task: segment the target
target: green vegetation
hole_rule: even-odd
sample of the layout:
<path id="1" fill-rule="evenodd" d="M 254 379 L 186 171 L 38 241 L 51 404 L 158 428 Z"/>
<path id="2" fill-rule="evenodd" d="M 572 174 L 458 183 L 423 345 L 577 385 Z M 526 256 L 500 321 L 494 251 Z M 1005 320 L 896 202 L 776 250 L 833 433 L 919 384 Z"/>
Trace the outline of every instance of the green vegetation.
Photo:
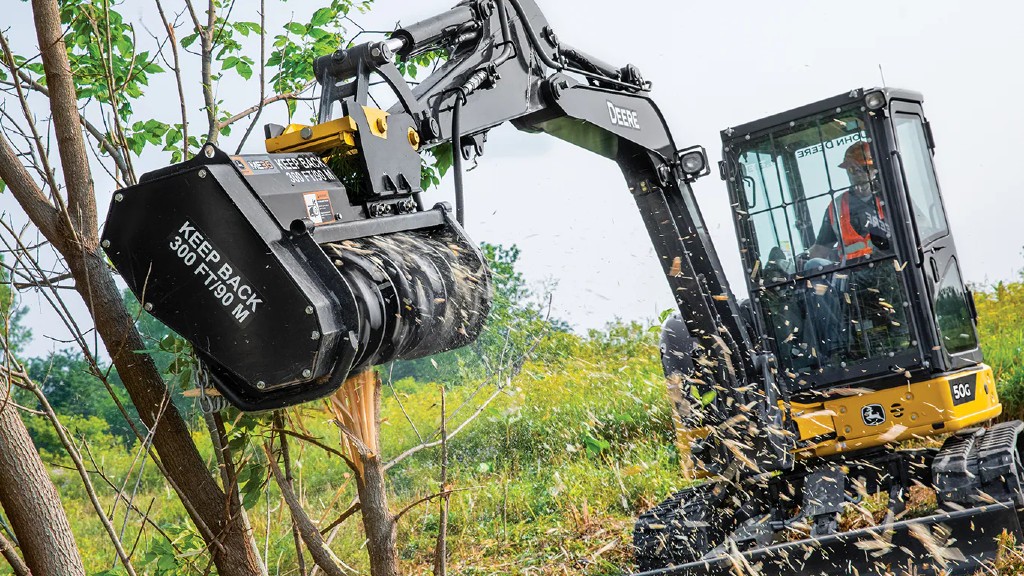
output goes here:
<path id="1" fill-rule="evenodd" d="M 385 378 L 382 439 L 385 461 L 430 440 L 441 420 L 440 395 L 444 387 L 450 419 L 448 431 L 459 430 L 450 443 L 449 483 L 453 490 L 449 526 L 450 572 L 462 574 L 535 573 L 619 574 L 631 568 L 630 543 L 633 517 L 684 485 L 672 439 L 672 424 L 658 360 L 656 327 L 624 322 L 580 337 L 544 317 L 515 270 L 516 250 L 486 247 L 498 273 L 499 301 L 494 310 L 512 332 L 498 332 L 467 351 L 429 360 L 383 371 Z M 119 530 L 125 521 L 125 502 L 114 506 L 114 494 L 121 490 L 148 519 L 143 528 L 135 511 L 125 526 L 125 542 L 135 547 L 136 563 L 147 574 L 166 576 L 204 573 L 208 560 L 202 542 L 177 499 L 153 464 L 138 456 L 140 447 L 83 359 L 66 353 L 30 362 L 34 372 L 45 369 L 47 395 L 87 455 L 104 503 Z M 311 517 L 325 527 L 341 514 L 355 497 L 354 479 L 342 460 L 317 444 L 337 450 L 340 436 L 323 404 L 315 403 L 285 413 L 291 428 L 308 438 L 291 441 L 296 486 Z M 237 454 L 244 454 L 240 486 L 260 550 L 267 546 L 271 574 L 295 573 L 296 562 L 289 517 L 258 448 L 269 431 L 271 417 L 228 414 L 228 435 Z M 1024 342 L 1024 281 L 976 292 L 982 342 L 996 374 L 1008 415 L 1024 415 L 1024 370 L 1017 361 Z M 24 416 L 51 470 L 70 517 L 90 574 L 119 574 L 109 543 L 81 485 L 42 416 Z M 391 497 L 397 511 L 439 491 L 439 447 L 420 450 L 389 469 Z M 400 555 L 410 573 L 429 573 L 439 516 L 436 502 L 416 503 L 400 521 Z M 368 570 L 358 515 L 343 522 L 331 541 L 338 558 L 360 572 Z M 519 372 L 488 369 L 487 355 L 502 353 L 496 342 L 520 356 L 532 349 Z M 198 418 L 196 437 L 212 471 L 215 467 L 212 448 Z M 157 351 L 168 334 L 146 325 Z M 173 350 L 164 350 L 158 361 L 173 372 Z"/>
<path id="2" fill-rule="evenodd" d="M 1021 281 L 999 284 L 988 290 L 975 292 L 975 301 L 979 316 L 979 335 L 986 362 L 994 368 L 999 395 L 1004 407 L 1003 417 L 1007 419 L 1024 419 L 1024 363 L 1021 358 L 1024 347 L 1024 273 Z"/>

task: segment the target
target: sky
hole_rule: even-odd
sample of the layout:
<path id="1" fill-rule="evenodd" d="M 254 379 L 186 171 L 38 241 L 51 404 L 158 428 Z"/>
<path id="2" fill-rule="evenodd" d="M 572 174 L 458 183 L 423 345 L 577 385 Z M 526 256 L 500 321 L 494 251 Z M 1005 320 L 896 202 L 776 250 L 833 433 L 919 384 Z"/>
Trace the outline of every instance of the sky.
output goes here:
<path id="1" fill-rule="evenodd" d="M 885 3 L 855 3 L 818 0 L 695 2 L 652 0 L 578 2 L 538 0 L 548 20 L 563 41 L 614 65 L 635 64 L 653 84 L 651 95 L 664 114 L 678 146 L 704 144 L 713 163 L 720 158 L 719 130 L 861 87 L 885 84 L 922 92 L 937 144 L 936 164 L 965 279 L 980 286 L 1015 279 L 1024 265 L 1024 245 L 1016 137 L 1024 116 L 1020 102 L 1024 79 L 1015 69 L 1024 44 L 1018 25 L 1024 15 L 1024 4 L 1013 2 L 973 3 L 949 0 L 907 0 Z M 671 293 L 618 167 L 612 162 L 544 135 L 524 134 L 507 125 L 491 130 L 484 157 L 465 175 L 467 230 L 473 240 L 521 247 L 520 269 L 538 295 L 550 295 L 553 314 L 580 330 L 602 327 L 614 319 L 650 320 L 673 305 Z M 735 293 L 745 293 L 725 186 L 714 172 L 693 187 Z M 366 29 L 392 29 L 396 21 L 411 23 L 449 9 L 455 2 L 434 0 L 376 0 L 370 13 L 356 18 Z M 45 303 L 29 294 L 24 299 L 35 338 L 27 353 L 38 356 L 57 345 L 64 333 Z M 141 111 L 172 114 L 178 105 L 172 86 L 154 85 L 136 106 Z M 292 1 L 269 16 L 272 31 L 291 16 L 302 22 L 321 3 Z M 228 74 L 218 92 L 248 105 L 256 100 L 259 89 Z M 16 43 L 34 42 L 28 4 L 18 3 L 12 35 Z M 158 29 L 150 1 L 127 0 L 121 13 Z M 450 175 L 440 190 L 426 195 L 427 204 L 451 199 Z M 284 107 L 270 107 L 260 121 L 285 123 Z M 165 156 L 145 156 L 143 164 L 148 170 L 162 166 Z M 17 215 L 9 194 L 0 199 L 0 207 Z M 253 139 L 244 151 L 262 152 L 262 142 Z M 235 8 L 251 12 L 257 4 L 247 0 Z M 197 91 L 189 102 L 200 119 Z M 109 202 L 110 190 L 100 194 L 101 207 Z"/>

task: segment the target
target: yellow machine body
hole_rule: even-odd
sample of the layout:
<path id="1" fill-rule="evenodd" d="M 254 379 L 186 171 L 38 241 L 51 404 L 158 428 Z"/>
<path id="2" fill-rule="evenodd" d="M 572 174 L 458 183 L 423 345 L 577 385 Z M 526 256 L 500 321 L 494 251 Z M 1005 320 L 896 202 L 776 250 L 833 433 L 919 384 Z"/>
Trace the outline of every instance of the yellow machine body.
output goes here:
<path id="1" fill-rule="evenodd" d="M 989 366 L 983 364 L 970 369 L 949 373 L 931 379 L 879 390 L 856 388 L 834 390 L 829 398 L 817 403 L 792 403 L 788 407 L 780 404 L 795 426 L 798 436 L 796 458 L 822 457 L 852 452 L 907 440 L 951 433 L 982 424 L 998 416 L 1002 411 L 992 370 Z M 691 480 L 710 476 L 706 471 L 694 466 L 690 457 L 692 442 L 706 438 L 713 432 L 711 427 L 686 429 L 676 417 L 676 440 L 683 459 L 684 472 Z M 976 393 L 973 400 L 956 404 L 952 392 L 952 383 L 966 377 L 976 378 Z M 885 420 L 880 424 L 871 425 L 864 420 L 863 409 L 878 404 L 885 412 Z"/>
<path id="2" fill-rule="evenodd" d="M 956 432 L 988 421 L 1001 414 L 1002 406 L 998 398 L 992 369 L 983 364 L 970 369 L 947 374 L 932 379 L 881 390 L 845 390 L 820 403 L 790 405 L 790 414 L 799 432 L 798 455 L 819 457 L 869 448 L 900 441 Z M 973 400 L 956 404 L 952 395 L 952 383 L 960 378 L 976 377 L 976 393 Z M 869 426 L 862 414 L 866 406 L 880 405 L 887 415 L 883 424 Z"/>

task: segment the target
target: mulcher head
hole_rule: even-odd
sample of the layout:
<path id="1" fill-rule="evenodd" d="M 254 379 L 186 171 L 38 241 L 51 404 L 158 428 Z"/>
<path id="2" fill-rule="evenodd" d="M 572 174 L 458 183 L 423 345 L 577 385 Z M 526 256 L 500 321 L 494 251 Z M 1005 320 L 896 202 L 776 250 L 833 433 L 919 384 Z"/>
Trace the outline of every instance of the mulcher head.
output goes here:
<path id="1" fill-rule="evenodd" d="M 343 184 L 317 156 L 311 153 L 229 156 L 209 145 L 193 160 L 145 175 L 138 184 L 115 194 L 101 241 L 110 259 L 146 310 L 191 342 L 220 393 L 242 410 L 270 410 L 325 396 L 337 388 L 352 371 L 397 359 L 415 358 L 467 345 L 477 337 L 490 306 L 490 274 L 480 252 L 442 206 L 423 211 L 413 193 L 352 201 Z"/>

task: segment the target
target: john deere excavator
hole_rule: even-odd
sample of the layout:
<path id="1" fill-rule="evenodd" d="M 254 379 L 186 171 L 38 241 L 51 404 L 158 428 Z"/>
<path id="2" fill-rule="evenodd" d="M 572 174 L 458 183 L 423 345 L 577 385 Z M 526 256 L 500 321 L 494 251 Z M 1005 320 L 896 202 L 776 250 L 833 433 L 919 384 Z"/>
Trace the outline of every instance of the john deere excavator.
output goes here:
<path id="1" fill-rule="evenodd" d="M 991 370 L 981 362 L 971 295 L 964 285 L 932 163 L 934 141 L 918 93 L 892 89 L 860 89 L 723 132 L 722 178 L 728 183 L 750 299 L 741 303 L 732 295 L 690 185 L 711 170 L 703 147 L 678 149 L 637 68 L 611 66 L 561 41 L 532 0 L 466 0 L 443 14 L 397 30 L 386 39 L 343 48 L 312 62 L 322 92 L 316 125 L 267 125 L 266 154 L 229 155 L 209 144 L 189 161 L 156 171 L 113 196 L 101 244 L 146 309 L 191 342 L 217 392 L 242 411 L 278 409 L 328 395 L 354 372 L 395 359 L 416 358 L 465 345 L 476 339 L 489 308 L 491 279 L 481 254 L 462 228 L 462 161 L 482 153 L 488 129 L 508 121 L 523 131 L 546 133 L 601 155 L 619 164 L 680 310 L 664 327 L 662 353 L 684 458 L 702 480 L 642 515 L 635 528 L 636 564 L 651 574 L 913 574 L 970 573 L 994 556 L 1001 531 L 1022 537 L 1016 509 L 1023 506 L 1019 421 L 981 428 L 1001 411 Z M 448 143 L 454 147 L 455 215 L 447 204 L 424 206 L 420 181 L 421 154 Z M 841 531 L 840 516 L 867 497 L 887 503 L 887 514 L 877 526 Z M 445 63 L 413 87 L 401 76 L 395 61 L 429 51 L 444 51 Z M 907 514 L 907 495 L 917 489 L 935 490 L 936 508 L 914 519 Z M 370 84 L 379 80 L 388 86 L 398 101 L 387 111 L 369 104 Z M 948 434 L 941 448 L 896 449 L 898 441 Z"/>

